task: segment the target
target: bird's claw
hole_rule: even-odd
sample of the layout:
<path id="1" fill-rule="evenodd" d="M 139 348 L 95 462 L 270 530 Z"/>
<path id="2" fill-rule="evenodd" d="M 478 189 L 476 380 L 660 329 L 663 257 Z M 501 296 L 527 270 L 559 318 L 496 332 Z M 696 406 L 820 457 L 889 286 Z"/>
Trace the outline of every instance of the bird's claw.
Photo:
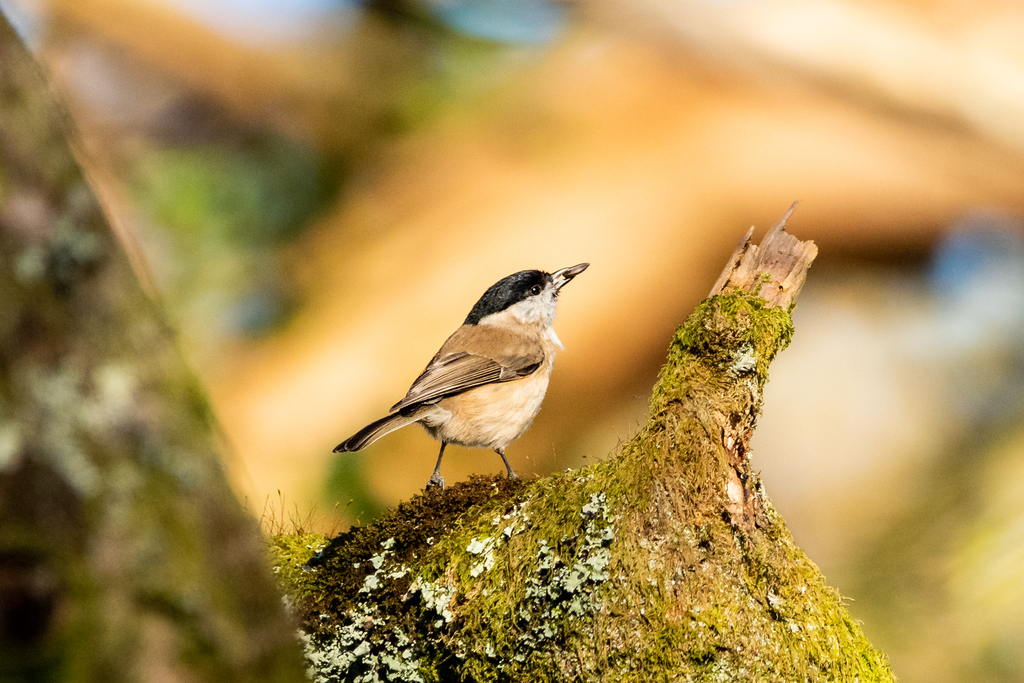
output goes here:
<path id="1" fill-rule="evenodd" d="M 433 487 L 439 487 L 444 491 L 445 485 L 444 478 L 437 472 L 435 471 L 430 478 L 427 483 L 426 489 L 429 489 Z"/>

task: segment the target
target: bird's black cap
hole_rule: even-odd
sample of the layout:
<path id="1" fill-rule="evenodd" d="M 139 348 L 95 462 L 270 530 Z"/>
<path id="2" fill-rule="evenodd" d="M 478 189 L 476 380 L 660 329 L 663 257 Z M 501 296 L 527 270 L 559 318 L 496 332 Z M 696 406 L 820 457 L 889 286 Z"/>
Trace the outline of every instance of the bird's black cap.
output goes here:
<path id="1" fill-rule="evenodd" d="M 487 289 L 471 310 L 464 323 L 468 325 L 476 325 L 486 316 L 503 311 L 515 304 L 533 295 L 532 288 L 536 286 L 543 288 L 552 280 L 552 276 L 545 272 L 537 270 L 524 270 L 505 277 Z"/>

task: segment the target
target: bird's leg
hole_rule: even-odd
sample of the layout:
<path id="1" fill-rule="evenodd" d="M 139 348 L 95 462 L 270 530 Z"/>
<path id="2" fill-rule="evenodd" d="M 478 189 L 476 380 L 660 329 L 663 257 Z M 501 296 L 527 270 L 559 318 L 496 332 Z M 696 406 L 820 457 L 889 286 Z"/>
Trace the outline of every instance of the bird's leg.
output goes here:
<path id="1" fill-rule="evenodd" d="M 517 479 L 518 477 L 509 464 L 504 453 L 504 449 L 494 449 L 496 453 L 498 453 L 502 459 L 507 469 L 508 478 Z"/>
<path id="2" fill-rule="evenodd" d="M 447 443 L 442 440 L 440 450 L 434 470 L 427 484 L 427 488 L 434 486 L 440 486 L 443 491 L 444 488 L 444 479 L 440 473 L 440 468 L 444 451 L 446 447 Z"/>

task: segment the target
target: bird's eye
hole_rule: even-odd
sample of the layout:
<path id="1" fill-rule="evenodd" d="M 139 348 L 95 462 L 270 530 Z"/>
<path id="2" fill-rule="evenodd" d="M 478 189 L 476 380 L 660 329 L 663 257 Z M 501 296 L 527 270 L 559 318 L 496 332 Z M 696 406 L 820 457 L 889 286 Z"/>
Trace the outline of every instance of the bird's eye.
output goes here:
<path id="1" fill-rule="evenodd" d="M 531 287 L 529 291 L 531 295 L 535 296 L 540 294 L 542 290 L 541 286 L 537 285 L 535 285 Z"/>

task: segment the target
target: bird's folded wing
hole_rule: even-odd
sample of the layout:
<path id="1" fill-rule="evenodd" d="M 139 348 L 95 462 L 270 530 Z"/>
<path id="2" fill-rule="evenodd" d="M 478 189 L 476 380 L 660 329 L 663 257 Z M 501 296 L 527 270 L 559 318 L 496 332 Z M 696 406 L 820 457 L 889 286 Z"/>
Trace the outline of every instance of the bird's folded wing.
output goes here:
<path id="1" fill-rule="evenodd" d="M 505 359 L 501 364 L 496 360 L 463 352 L 458 352 L 438 358 L 428 366 L 413 384 L 405 397 L 391 408 L 391 412 L 398 411 L 410 406 L 427 403 L 483 385 L 514 380 L 530 374 L 540 366 L 540 359 L 528 357 Z"/>

